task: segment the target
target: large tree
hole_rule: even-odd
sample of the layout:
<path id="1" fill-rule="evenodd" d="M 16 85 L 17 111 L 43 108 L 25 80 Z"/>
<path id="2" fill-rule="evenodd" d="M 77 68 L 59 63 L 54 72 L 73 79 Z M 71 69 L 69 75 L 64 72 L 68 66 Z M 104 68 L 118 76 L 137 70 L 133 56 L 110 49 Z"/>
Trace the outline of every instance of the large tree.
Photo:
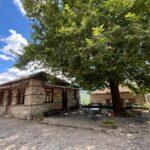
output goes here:
<path id="1" fill-rule="evenodd" d="M 150 75 L 150 8 L 150 0 L 32 0 L 23 0 L 23 5 L 28 17 L 32 20 L 32 39 L 29 43 L 29 45 L 25 47 L 23 54 L 19 56 L 17 66 L 23 68 L 31 61 L 39 61 L 43 63 L 45 67 L 51 68 L 53 72 L 60 71 L 65 76 L 74 79 L 77 84 L 87 89 L 101 89 L 106 87 L 110 87 L 112 96 L 114 113 L 117 115 L 123 111 L 123 103 L 120 97 L 118 86 L 121 84 L 127 84 L 131 86 L 133 82 L 135 86 L 144 91 L 149 91 Z"/>

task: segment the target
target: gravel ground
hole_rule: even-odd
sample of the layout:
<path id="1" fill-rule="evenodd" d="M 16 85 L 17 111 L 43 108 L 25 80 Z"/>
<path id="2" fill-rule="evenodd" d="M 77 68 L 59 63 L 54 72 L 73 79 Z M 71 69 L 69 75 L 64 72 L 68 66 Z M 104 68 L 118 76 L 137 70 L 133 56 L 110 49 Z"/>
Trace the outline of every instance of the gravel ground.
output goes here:
<path id="1" fill-rule="evenodd" d="M 0 150 L 78 150 L 82 149 L 87 150 L 149 150 L 150 148 L 150 134 L 148 133 L 123 133 L 118 135 L 114 133 L 108 133 L 98 132 L 86 129 L 79 129 L 50 125 L 46 125 L 37 123 L 30 121 L 20 120 L 9 118 L 0 118 Z"/>
<path id="2" fill-rule="evenodd" d="M 58 125 L 71 127 L 96 130 L 97 131 L 102 131 L 105 129 L 100 127 L 100 123 L 104 120 L 111 119 L 115 120 L 115 121 L 117 125 L 117 129 L 113 130 L 105 130 L 105 132 L 109 132 L 107 133 L 113 132 L 119 135 L 119 134 L 124 133 L 150 133 L 150 113 L 148 112 L 142 113 L 141 117 L 138 117 L 138 116 L 134 118 L 132 117 L 128 118 L 118 117 L 109 117 L 108 115 L 96 114 L 92 114 L 88 115 L 83 113 L 83 112 L 77 110 L 77 111 L 67 113 L 63 113 L 49 117 L 44 118 L 43 122 L 47 124 L 54 125 Z"/>

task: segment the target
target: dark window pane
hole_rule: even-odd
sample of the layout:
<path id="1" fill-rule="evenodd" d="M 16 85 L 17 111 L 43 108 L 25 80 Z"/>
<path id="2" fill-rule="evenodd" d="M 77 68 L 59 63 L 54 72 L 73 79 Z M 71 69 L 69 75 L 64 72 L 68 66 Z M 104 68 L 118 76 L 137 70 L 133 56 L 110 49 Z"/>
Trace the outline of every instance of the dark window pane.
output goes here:
<path id="1" fill-rule="evenodd" d="M 0 92 L 0 105 L 4 104 L 3 103 L 3 92 Z"/>
<path id="2" fill-rule="evenodd" d="M 53 101 L 53 90 L 52 89 L 48 89 L 47 91 L 46 89 L 46 102 L 48 103 L 52 103 Z"/>
<path id="3" fill-rule="evenodd" d="M 78 91 L 74 90 L 74 99 L 77 99 L 77 92 Z"/>
<path id="4" fill-rule="evenodd" d="M 18 104 L 24 104 L 25 98 L 25 89 L 21 90 L 18 90 Z"/>

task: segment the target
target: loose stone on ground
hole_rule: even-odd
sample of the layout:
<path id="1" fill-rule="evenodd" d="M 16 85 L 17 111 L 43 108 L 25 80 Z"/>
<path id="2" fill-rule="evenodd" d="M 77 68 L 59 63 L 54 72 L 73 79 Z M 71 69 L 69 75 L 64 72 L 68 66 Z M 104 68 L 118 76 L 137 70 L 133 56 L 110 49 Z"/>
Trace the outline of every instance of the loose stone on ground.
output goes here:
<path id="1" fill-rule="evenodd" d="M 150 149 L 150 134 L 148 133 L 124 133 L 117 135 L 116 133 L 112 132 L 109 133 L 97 132 L 93 130 L 72 128 L 60 126 L 41 124 L 30 121 L 20 120 L 9 118 L 0 118 L 0 150 L 19 150 L 17 149 L 26 150 L 32 149 L 39 150 L 63 150 L 61 149 L 70 150 L 106 150 L 110 149 L 113 150 L 146 150 Z"/>

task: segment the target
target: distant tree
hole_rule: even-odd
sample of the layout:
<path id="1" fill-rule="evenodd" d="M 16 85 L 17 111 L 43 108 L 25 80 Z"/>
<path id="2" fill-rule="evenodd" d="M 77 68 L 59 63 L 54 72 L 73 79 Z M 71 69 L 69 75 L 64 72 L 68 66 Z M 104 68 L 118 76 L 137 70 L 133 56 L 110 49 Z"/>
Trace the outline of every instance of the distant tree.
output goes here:
<path id="1" fill-rule="evenodd" d="M 74 78 L 76 83 L 85 88 L 93 90 L 96 89 L 102 89 L 106 87 L 110 87 L 112 96 L 114 113 L 117 115 L 123 112 L 123 103 L 120 97 L 118 86 L 121 84 L 127 84 L 133 87 L 131 83 L 136 83 L 135 87 L 143 91 L 149 91 L 150 77 L 150 0 L 32 0 L 23 0 L 23 5 L 28 17 L 32 20 L 32 30 L 33 28 L 32 39 L 27 47 L 26 46 L 22 55 L 19 55 L 18 61 L 16 65 L 21 68 L 25 67 L 30 61 L 39 61 L 43 63 L 45 67 L 51 68 L 53 72 L 61 71 L 63 75 L 70 78 Z"/>

